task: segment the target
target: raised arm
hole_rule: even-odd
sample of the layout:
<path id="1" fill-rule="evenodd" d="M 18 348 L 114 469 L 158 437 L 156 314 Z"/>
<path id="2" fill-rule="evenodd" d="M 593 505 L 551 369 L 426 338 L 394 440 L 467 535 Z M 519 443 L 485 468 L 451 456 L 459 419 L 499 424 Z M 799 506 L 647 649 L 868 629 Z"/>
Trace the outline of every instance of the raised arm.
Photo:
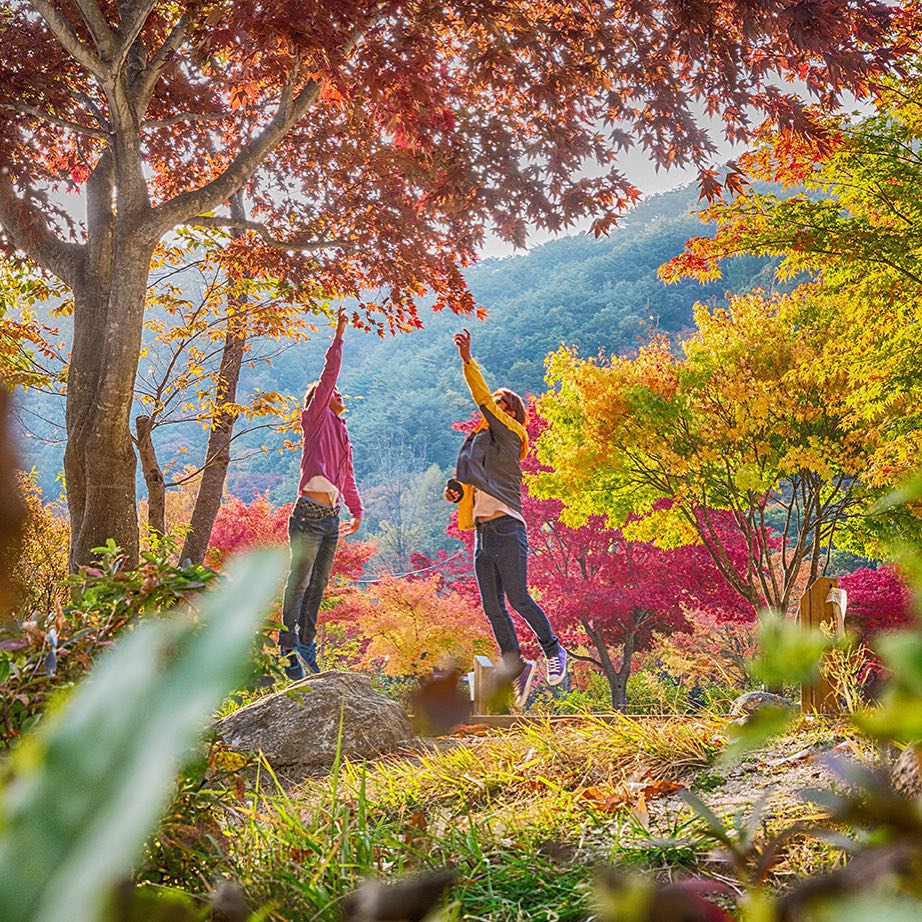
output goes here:
<path id="1" fill-rule="evenodd" d="M 462 359 L 464 376 L 474 402 L 481 410 L 488 425 L 493 429 L 499 424 L 499 434 L 512 433 L 519 439 L 523 453 L 527 448 L 528 441 L 526 429 L 513 417 L 501 409 L 497 404 L 488 386 L 478 365 L 471 355 L 471 333 L 465 329 L 454 336 L 454 342 Z"/>
<path id="2" fill-rule="evenodd" d="M 323 368 L 315 391 L 309 407 L 304 412 L 309 415 L 317 414 L 323 408 L 327 407 L 336 385 L 341 366 L 343 336 L 346 325 L 345 310 L 341 307 L 337 315 L 337 325 L 333 340 L 326 353 Z"/>

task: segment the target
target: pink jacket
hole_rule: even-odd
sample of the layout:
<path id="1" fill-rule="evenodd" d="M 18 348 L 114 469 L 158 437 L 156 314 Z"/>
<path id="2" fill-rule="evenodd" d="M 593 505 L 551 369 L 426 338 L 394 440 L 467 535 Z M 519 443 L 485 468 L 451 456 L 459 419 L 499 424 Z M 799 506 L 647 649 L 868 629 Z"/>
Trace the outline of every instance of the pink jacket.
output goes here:
<path id="1" fill-rule="evenodd" d="M 335 387 L 341 365 L 342 353 L 342 340 L 335 337 L 326 354 L 323 370 L 310 405 L 302 412 L 301 423 L 303 434 L 303 446 L 299 495 L 312 477 L 319 475 L 323 476 L 339 489 L 345 503 L 353 516 L 361 518 L 364 510 L 355 480 L 351 446 L 345 422 L 329 409 L 329 401 Z"/>

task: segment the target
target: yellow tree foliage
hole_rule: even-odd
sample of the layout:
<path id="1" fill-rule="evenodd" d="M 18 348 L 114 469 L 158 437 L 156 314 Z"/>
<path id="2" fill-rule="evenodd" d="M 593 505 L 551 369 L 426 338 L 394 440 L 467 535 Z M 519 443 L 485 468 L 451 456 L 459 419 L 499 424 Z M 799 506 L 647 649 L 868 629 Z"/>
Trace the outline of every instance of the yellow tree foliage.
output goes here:
<path id="1" fill-rule="evenodd" d="M 731 586 L 754 605 L 787 609 L 805 562 L 813 577 L 823 570 L 835 540 L 861 519 L 882 488 L 898 481 L 922 462 L 919 420 L 922 381 L 903 381 L 900 422 L 896 426 L 887 407 L 877 404 L 857 410 L 852 399 L 856 385 L 852 365 L 842 361 L 841 345 L 830 332 L 837 305 L 814 286 L 803 286 L 790 295 L 767 298 L 759 292 L 731 299 L 726 308 L 696 307 L 696 331 L 678 348 L 661 336 L 653 339 L 634 356 L 581 360 L 572 350 L 562 349 L 549 358 L 548 381 L 556 387 L 542 398 L 539 409 L 550 425 L 539 441 L 539 459 L 554 470 L 538 475 L 533 489 L 542 497 L 563 499 L 568 521 L 575 524 L 601 512 L 630 539 L 651 540 L 663 547 L 702 542 Z M 743 572 L 733 567 L 710 510 L 729 510 L 750 558 Z M 892 450 L 896 429 L 903 435 L 898 452 Z"/>

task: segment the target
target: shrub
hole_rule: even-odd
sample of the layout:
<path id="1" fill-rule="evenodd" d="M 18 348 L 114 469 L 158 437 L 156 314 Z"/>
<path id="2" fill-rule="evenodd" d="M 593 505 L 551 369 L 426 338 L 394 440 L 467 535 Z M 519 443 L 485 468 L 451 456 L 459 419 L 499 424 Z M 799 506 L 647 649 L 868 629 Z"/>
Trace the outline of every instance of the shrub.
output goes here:
<path id="1" fill-rule="evenodd" d="M 37 617 L 43 618 L 57 609 L 67 599 L 68 551 L 70 533 L 69 526 L 61 499 L 47 504 L 33 474 L 19 473 L 18 481 L 27 509 L 27 521 L 25 534 L 12 568 L 16 609 L 24 620 Z"/>

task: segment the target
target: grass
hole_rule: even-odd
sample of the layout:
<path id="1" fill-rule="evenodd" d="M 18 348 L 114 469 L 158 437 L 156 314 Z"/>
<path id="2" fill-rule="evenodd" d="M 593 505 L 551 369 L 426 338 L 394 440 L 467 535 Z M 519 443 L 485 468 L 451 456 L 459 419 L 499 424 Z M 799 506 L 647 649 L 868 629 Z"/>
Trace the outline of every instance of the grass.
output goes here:
<path id="1" fill-rule="evenodd" d="M 189 789 L 186 807 L 173 812 L 190 827 L 190 804 L 207 801 L 200 837 L 184 840 L 190 859 L 176 863 L 177 877 L 159 878 L 159 883 L 207 890 L 216 875 L 233 877 L 270 921 L 316 922 L 339 919 L 339 902 L 367 875 L 388 879 L 451 865 L 460 877 L 439 920 L 489 920 L 495 922 L 592 919 L 592 879 L 596 863 L 615 863 L 670 878 L 698 872 L 715 873 L 700 825 L 677 800 L 640 805 L 619 798 L 623 792 L 656 782 L 682 781 L 714 806 L 726 778 L 713 767 L 723 745 L 723 719 L 708 716 L 641 721 L 624 718 L 613 725 L 589 718 L 570 724 L 538 723 L 488 735 L 446 739 L 370 763 L 337 762 L 330 774 L 293 786 L 282 783 L 263 763 L 256 779 L 222 792 Z M 803 870 L 834 866 L 834 852 L 812 840 L 796 841 L 776 873 L 780 883 Z M 782 745 L 789 752 L 837 737 L 834 729 L 808 724 Z M 765 829 L 769 835 L 792 816 L 772 818 Z M 162 854 L 152 866 L 164 868 Z M 197 854 L 199 871 L 191 874 Z"/>

